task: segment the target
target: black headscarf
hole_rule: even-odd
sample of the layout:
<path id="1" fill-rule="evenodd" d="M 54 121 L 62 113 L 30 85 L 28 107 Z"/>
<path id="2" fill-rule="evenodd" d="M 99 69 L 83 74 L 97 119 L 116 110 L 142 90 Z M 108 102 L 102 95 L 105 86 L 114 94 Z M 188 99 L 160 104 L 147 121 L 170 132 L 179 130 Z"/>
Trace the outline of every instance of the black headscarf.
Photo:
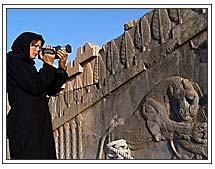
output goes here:
<path id="1" fill-rule="evenodd" d="M 35 33 L 29 32 L 25 32 L 23 33 L 17 37 L 15 41 L 13 43 L 11 49 L 13 50 L 9 52 L 8 55 L 14 54 L 18 54 L 24 59 L 28 59 L 26 60 L 30 59 L 30 45 L 33 40 L 41 40 L 42 42 L 42 47 L 44 43 L 45 42 L 42 36 L 42 35 L 37 34 Z"/>

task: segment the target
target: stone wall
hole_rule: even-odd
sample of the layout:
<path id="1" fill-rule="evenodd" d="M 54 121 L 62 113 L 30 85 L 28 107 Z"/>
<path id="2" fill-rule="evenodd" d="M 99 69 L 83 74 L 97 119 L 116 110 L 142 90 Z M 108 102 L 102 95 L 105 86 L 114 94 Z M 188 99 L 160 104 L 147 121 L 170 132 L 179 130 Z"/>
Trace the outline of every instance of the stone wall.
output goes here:
<path id="1" fill-rule="evenodd" d="M 207 159 L 207 108 L 208 78 L 207 13 L 207 9 L 156 9 L 141 17 L 125 24 L 123 34 L 100 47 L 94 44 L 88 43 L 78 49 L 77 57 L 67 65 L 67 70 L 70 77 L 63 89 L 56 97 L 51 97 L 49 102 L 53 120 L 53 129 L 55 137 L 57 154 L 59 159 L 181 159 Z"/>

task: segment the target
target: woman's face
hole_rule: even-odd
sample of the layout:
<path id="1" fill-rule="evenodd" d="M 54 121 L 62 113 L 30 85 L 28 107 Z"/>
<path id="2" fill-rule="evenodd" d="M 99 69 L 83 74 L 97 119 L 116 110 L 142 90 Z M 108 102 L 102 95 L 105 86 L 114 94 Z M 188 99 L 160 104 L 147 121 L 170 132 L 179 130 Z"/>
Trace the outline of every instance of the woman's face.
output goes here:
<path id="1" fill-rule="evenodd" d="M 43 41 L 40 40 L 36 41 L 32 41 L 30 45 L 30 57 L 31 59 L 35 59 L 35 58 L 38 54 L 39 49 L 40 50 L 42 42 Z"/>

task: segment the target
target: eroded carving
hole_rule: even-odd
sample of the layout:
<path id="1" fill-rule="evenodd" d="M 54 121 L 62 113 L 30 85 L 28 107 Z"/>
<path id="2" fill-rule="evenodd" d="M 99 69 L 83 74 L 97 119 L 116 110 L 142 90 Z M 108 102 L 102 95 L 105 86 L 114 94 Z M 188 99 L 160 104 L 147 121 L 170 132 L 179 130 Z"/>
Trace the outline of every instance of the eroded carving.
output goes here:
<path id="1" fill-rule="evenodd" d="M 106 151 L 108 159 L 135 159 L 131 156 L 131 152 L 126 142 L 126 140 L 122 139 L 114 141 L 113 141 L 107 144 L 106 146 L 107 150 Z"/>
<path id="2" fill-rule="evenodd" d="M 76 129 L 77 125 L 75 121 L 76 120 L 71 120 L 70 123 L 71 128 L 71 132 L 72 146 L 72 159 L 77 159 L 77 138 Z"/>
<path id="3" fill-rule="evenodd" d="M 109 124 L 109 126 L 104 134 L 101 139 L 100 142 L 99 146 L 98 159 L 102 159 L 106 157 L 103 157 L 105 152 L 104 153 L 105 141 L 108 136 L 112 131 L 115 128 L 120 125 L 123 125 L 124 123 L 124 119 L 122 118 L 118 118 L 118 117 L 117 113 L 111 120 Z"/>
<path id="4" fill-rule="evenodd" d="M 59 147 L 60 149 L 59 143 L 60 145 L 59 137 L 59 133 L 58 129 L 57 129 L 53 131 L 55 144 L 56 154 L 58 160 L 60 157 L 60 150 Z"/>
<path id="5" fill-rule="evenodd" d="M 180 21 L 179 10 L 180 9 L 167 9 L 168 11 L 169 16 L 170 20 L 177 23 L 178 25 Z"/>
<path id="6" fill-rule="evenodd" d="M 65 85 L 64 100 L 65 102 L 67 107 L 71 107 L 72 104 L 74 100 L 73 99 L 73 92 L 70 92 L 74 90 L 73 87 L 74 87 L 73 82 L 74 84 L 74 80 L 68 80 Z"/>
<path id="7" fill-rule="evenodd" d="M 160 10 L 160 16 L 161 14 L 160 19 L 161 24 L 160 22 L 161 28 L 160 26 L 161 36 L 162 34 L 161 39 L 161 43 L 162 43 L 166 42 L 169 38 L 169 36 L 171 28 L 171 24 L 170 20 L 168 16 L 168 13 L 166 9 L 162 9 L 164 10 Z"/>
<path id="8" fill-rule="evenodd" d="M 143 51 L 149 48 L 149 44 L 151 40 L 151 31 L 149 23 L 146 17 L 145 16 L 141 18 L 140 23 L 141 26 L 140 27 L 141 31 L 140 29 L 140 33 L 142 37 L 142 43 L 143 43 L 142 45 Z"/>
<path id="9" fill-rule="evenodd" d="M 68 122 L 64 124 L 65 136 L 65 158 L 67 159 L 71 159 L 71 136 L 70 125 Z"/>
<path id="10" fill-rule="evenodd" d="M 64 91 L 61 91 L 57 97 L 56 98 L 56 109 L 58 116 L 58 117 L 62 117 L 64 114 L 65 103 L 64 100 L 64 94 L 63 96 Z"/>
<path id="11" fill-rule="evenodd" d="M 124 24 L 124 30 L 126 31 L 132 28 L 136 25 L 139 20 L 137 19 L 130 21 Z"/>
<path id="12" fill-rule="evenodd" d="M 140 109 L 141 113 L 146 121 L 147 122 L 147 126 L 155 141 L 169 140 L 175 142 L 171 144 L 173 150 L 178 158 L 187 158 L 191 159 L 196 155 L 201 156 L 201 158 L 207 158 L 206 148 L 207 146 L 207 136 L 206 117 L 204 112 L 201 108 L 199 104 L 199 92 L 195 90 L 200 89 L 194 86 L 197 85 L 188 80 L 181 77 L 171 77 L 158 84 L 146 97 L 143 102 Z M 176 144 L 185 150 L 192 154 L 190 155 L 179 155 L 180 153 L 176 151 L 175 144 Z M 198 119 L 199 113 L 203 113 L 201 117 L 205 117 L 204 119 Z"/>
<path id="13" fill-rule="evenodd" d="M 141 34 L 140 33 L 141 29 L 139 24 L 138 23 L 135 27 L 134 38 L 134 44 L 136 48 L 142 51 L 143 51 L 142 40 Z"/>
<path id="14" fill-rule="evenodd" d="M 65 135 L 64 126 L 60 126 L 59 129 L 59 138 L 60 136 L 59 140 L 60 142 L 59 149 L 60 147 L 59 158 L 61 159 L 65 159 L 65 144 L 64 140 L 65 142 L 64 135 L 65 137 L 64 133 Z"/>
<path id="15" fill-rule="evenodd" d="M 163 10 L 157 9 L 155 10 L 154 11 L 152 21 L 152 37 L 160 43 L 162 44 L 163 43 L 168 39 L 169 39 L 169 32 L 171 28 L 171 26 L 169 18 L 166 10 Z"/>
<path id="16" fill-rule="evenodd" d="M 161 42 L 160 26 L 160 14 L 159 9 L 155 9 L 157 10 L 154 10 L 152 22 L 152 35 L 153 39 L 157 40 L 157 41 Z"/>
<path id="17" fill-rule="evenodd" d="M 51 96 L 50 98 L 49 96 L 49 104 L 50 110 L 52 117 L 52 119 L 57 118 L 55 117 L 59 117 L 58 116 L 56 108 L 56 97 Z"/>
<path id="18" fill-rule="evenodd" d="M 58 158 L 69 158 L 74 159 L 99 157 L 100 159 L 109 158 L 122 158 L 122 152 L 117 150 L 113 150 L 114 155 L 109 156 L 107 151 L 104 158 L 104 148 L 107 142 L 123 138 L 127 143 L 132 155 L 137 159 L 152 159 L 161 158 L 168 159 L 172 158 L 185 159 L 207 159 L 207 106 L 203 107 L 200 103 L 202 99 L 203 95 L 198 85 L 188 80 L 181 77 L 171 77 L 164 80 L 155 86 L 150 86 L 158 82 L 158 79 L 175 74 L 195 79 L 202 88 L 203 93 L 207 95 L 207 82 L 201 82 L 204 78 L 200 77 L 199 72 L 203 72 L 207 70 L 207 23 L 206 15 L 204 10 L 197 12 L 191 9 L 157 9 L 135 21 L 128 24 L 123 35 L 107 43 L 99 51 L 97 56 L 92 53 L 93 49 L 86 52 L 87 47 L 93 47 L 89 45 L 81 48 L 77 59 L 67 65 L 70 80 L 66 83 L 64 92 L 58 94 L 64 96 L 64 100 L 61 103 L 58 96 L 54 99 L 50 99 L 50 106 L 54 113 L 60 112 L 60 114 L 53 114 L 53 117 L 58 117 L 54 123 L 57 134 L 55 134 L 57 145 Z M 131 89 L 133 93 L 133 86 L 139 93 L 135 91 L 129 99 L 132 106 L 125 105 L 125 106 L 136 107 L 136 101 L 145 96 L 140 105 L 137 112 L 139 118 L 127 124 L 125 120 L 125 128 L 122 127 L 122 119 L 113 118 L 110 123 L 106 121 L 110 116 L 104 113 L 116 112 L 110 105 L 113 94 L 116 101 L 117 113 L 125 119 L 129 118 L 129 112 L 124 112 L 120 107 L 126 97 L 123 93 L 125 89 Z M 90 116 L 96 120 L 88 123 L 95 123 L 98 116 L 103 116 L 101 123 L 101 129 L 94 128 L 86 130 L 86 123 L 77 117 L 78 114 L 85 116 Z M 196 65 L 195 76 L 189 74 L 189 66 L 192 66 L 189 61 Z M 84 90 L 86 86 L 97 83 L 100 86 L 96 89 L 91 86 L 89 94 Z M 62 128 L 59 126 L 64 126 L 63 131 L 64 145 L 61 145 Z M 92 136 L 86 135 L 86 131 L 94 132 Z M 120 148 L 125 147 L 114 144 L 111 149 L 116 146 Z M 58 110 L 55 111 L 56 102 L 58 102 Z M 105 104 L 101 103 L 101 100 L 107 100 Z M 67 148 L 71 143 L 71 152 Z M 63 109 L 66 104 L 65 115 Z M 99 109 L 108 110 L 99 112 Z M 145 93 L 150 89 L 150 93 Z M 173 67 L 177 66 L 176 71 Z M 117 85 L 114 84 L 117 79 Z M 90 145 L 86 144 L 91 141 Z M 99 150 L 100 154 L 96 154 Z M 127 158 L 125 154 L 123 158 Z M 185 63 L 185 56 L 187 59 Z"/>
<path id="19" fill-rule="evenodd" d="M 84 67 L 84 73 L 83 71 L 82 81 L 83 85 L 82 86 L 87 90 L 85 91 L 90 92 L 90 90 L 89 86 L 93 84 L 93 70 L 90 63 L 87 63 Z"/>
<path id="20" fill-rule="evenodd" d="M 123 66 L 124 70 L 125 69 L 131 66 L 133 62 L 133 58 L 135 55 L 135 47 L 133 42 L 133 38 L 132 40 L 130 33 L 126 31 L 122 36 L 120 50 L 120 62 Z"/>
<path id="21" fill-rule="evenodd" d="M 74 81 L 74 86 L 73 95 L 73 99 L 75 103 L 76 105 L 77 103 L 77 105 L 81 103 L 81 99 L 83 95 L 82 81 L 81 80 L 79 76 L 77 76 Z"/>
<path id="22" fill-rule="evenodd" d="M 83 131 L 83 123 L 82 125 L 83 121 L 83 118 L 81 114 L 77 116 L 76 119 L 77 126 L 77 130 L 78 142 L 77 140 L 78 146 L 77 148 L 78 152 L 78 159 L 83 159 L 83 139 L 82 141 L 83 134 L 82 129 Z"/>
<path id="23" fill-rule="evenodd" d="M 107 45 L 106 61 L 106 64 L 108 72 L 110 75 L 112 74 L 116 74 L 114 73 L 117 72 L 119 68 L 118 69 L 119 65 L 119 52 L 114 40 L 110 41 Z"/>
<path id="24" fill-rule="evenodd" d="M 99 80 L 99 57 L 96 57 L 95 60 L 95 62 L 93 70 L 93 83 L 95 84 L 96 83 L 97 84 Z"/>

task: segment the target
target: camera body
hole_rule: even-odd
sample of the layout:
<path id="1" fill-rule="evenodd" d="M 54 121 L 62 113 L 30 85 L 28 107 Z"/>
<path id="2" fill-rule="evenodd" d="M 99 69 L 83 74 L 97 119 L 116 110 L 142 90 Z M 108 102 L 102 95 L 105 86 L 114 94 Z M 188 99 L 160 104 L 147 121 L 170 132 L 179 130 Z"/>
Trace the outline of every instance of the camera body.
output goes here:
<path id="1" fill-rule="evenodd" d="M 68 53 L 71 53 L 72 52 L 72 48 L 71 45 L 67 44 L 68 45 L 62 46 L 58 45 L 54 47 L 53 48 L 53 49 L 42 48 L 41 51 L 42 51 L 42 55 L 47 54 L 55 54 L 55 59 L 59 59 L 58 54 L 57 56 L 57 51 L 60 50 L 64 50 Z"/>

